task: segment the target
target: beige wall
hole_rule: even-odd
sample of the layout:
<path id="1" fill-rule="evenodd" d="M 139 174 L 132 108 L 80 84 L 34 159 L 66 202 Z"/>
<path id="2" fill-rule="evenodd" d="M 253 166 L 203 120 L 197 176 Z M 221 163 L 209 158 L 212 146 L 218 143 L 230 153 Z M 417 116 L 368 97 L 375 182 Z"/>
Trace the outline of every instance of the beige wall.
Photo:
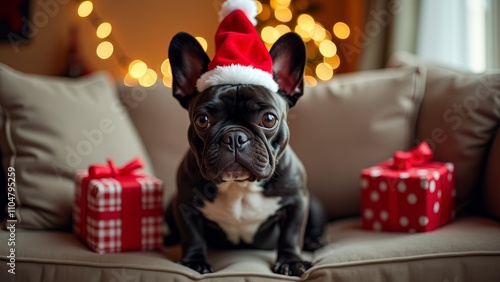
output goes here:
<path id="1" fill-rule="evenodd" d="M 94 10 L 102 20 L 110 22 L 113 27 L 112 37 L 131 59 L 141 59 L 158 72 L 162 61 L 167 58 L 168 45 L 174 34 L 180 31 L 186 31 L 196 36 L 203 36 L 208 40 L 209 44 L 208 54 L 213 55 L 213 35 L 218 25 L 216 7 L 222 0 L 146 0 L 142 1 L 132 0 L 94 0 Z M 20 43 L 5 42 L 0 43 L 0 61 L 17 69 L 27 72 L 55 75 L 60 74 L 67 62 L 67 51 L 69 43 L 69 33 L 72 25 L 77 25 L 79 29 L 79 40 L 83 57 L 89 66 L 94 70 L 103 69 L 109 70 L 116 77 L 122 77 L 125 73 L 115 55 L 105 61 L 100 59 L 95 55 L 95 50 L 100 41 L 95 34 L 95 28 L 88 19 L 77 17 L 77 11 L 78 2 L 74 0 L 32 0 L 31 5 L 32 23 L 34 30 L 32 39 L 26 44 Z"/>

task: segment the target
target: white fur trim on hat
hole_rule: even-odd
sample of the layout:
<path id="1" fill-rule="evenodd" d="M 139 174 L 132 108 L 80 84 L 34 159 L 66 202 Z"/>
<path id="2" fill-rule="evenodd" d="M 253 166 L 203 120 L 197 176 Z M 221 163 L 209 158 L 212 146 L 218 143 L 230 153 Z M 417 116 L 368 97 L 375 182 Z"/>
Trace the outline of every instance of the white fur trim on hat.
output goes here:
<path id="1" fill-rule="evenodd" d="M 257 5 L 255 0 L 228 0 L 224 2 L 219 13 L 219 21 L 221 21 L 228 15 L 232 12 L 236 10 L 241 10 L 247 17 L 251 23 L 255 26 L 257 22 L 255 18 L 257 15 Z"/>
<path id="2" fill-rule="evenodd" d="M 197 81 L 196 86 L 199 92 L 201 92 L 211 86 L 225 84 L 248 84 L 264 86 L 273 92 L 278 92 L 278 85 L 274 80 L 271 74 L 262 70 L 249 66 L 244 66 L 237 64 L 233 64 L 229 66 L 219 66 L 203 74 Z"/>

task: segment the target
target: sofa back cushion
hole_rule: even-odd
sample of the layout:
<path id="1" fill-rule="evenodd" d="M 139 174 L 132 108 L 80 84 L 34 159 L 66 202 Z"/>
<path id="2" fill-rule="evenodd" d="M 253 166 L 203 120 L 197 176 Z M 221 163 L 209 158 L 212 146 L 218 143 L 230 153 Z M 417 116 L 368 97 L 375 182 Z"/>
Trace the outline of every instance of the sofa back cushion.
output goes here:
<path id="1" fill-rule="evenodd" d="M 189 123 L 188 113 L 172 95 L 171 88 L 167 88 L 163 83 L 159 83 L 147 88 L 140 86 L 129 87 L 119 83 L 118 88 L 123 105 L 128 109 L 130 116 L 136 127 L 144 143 L 156 172 L 156 176 L 164 182 L 165 201 L 168 201 L 176 190 L 176 174 L 177 168 L 181 161 L 183 156 L 188 149 L 187 130 Z"/>
<path id="2" fill-rule="evenodd" d="M 89 165 L 96 163 L 106 163 L 106 158 L 112 158 L 119 167 L 135 157 L 141 157 L 145 163 L 145 172 L 153 173 L 152 166 L 134 127 L 118 98 L 115 85 L 107 74 L 99 73 L 80 79 L 59 78 L 25 74 L 0 64 L 0 111 L 2 117 L 0 127 L 0 147 L 2 154 L 2 164 L 5 175 L 10 167 L 15 169 L 16 193 L 15 197 L 17 222 L 16 228 L 49 229 L 70 228 L 74 195 L 74 175 L 77 170 L 87 169 Z"/>
<path id="3" fill-rule="evenodd" d="M 330 218 L 358 215 L 360 211 L 361 192 L 359 182 L 361 169 L 374 165 L 391 157 L 395 151 L 408 149 L 415 137 L 415 125 L 425 82 L 425 73 L 416 66 L 399 70 L 378 70 L 336 75 L 332 80 L 312 88 L 308 88 L 296 107 L 290 109 L 289 120 L 292 146 L 305 165 L 308 175 L 308 188 L 323 204 Z"/>
<path id="4" fill-rule="evenodd" d="M 389 66 L 396 67 L 421 66 L 427 69 L 425 96 L 422 102 L 421 111 L 419 116 L 415 144 L 421 141 L 428 141 L 435 154 L 434 161 L 453 162 L 456 170 L 456 185 L 457 191 L 456 202 L 458 211 L 468 206 L 480 191 L 483 181 L 483 177 L 489 156 L 491 164 L 496 162 L 489 155 L 494 136 L 498 129 L 500 120 L 500 73 L 496 72 L 480 74 L 469 73 L 430 63 L 423 64 L 410 54 L 404 53 L 396 53 L 389 61 Z M 498 177 L 490 175 L 488 179 L 489 186 L 496 186 L 489 190 L 498 191 L 500 184 Z M 500 202 L 496 202 L 499 207 Z"/>

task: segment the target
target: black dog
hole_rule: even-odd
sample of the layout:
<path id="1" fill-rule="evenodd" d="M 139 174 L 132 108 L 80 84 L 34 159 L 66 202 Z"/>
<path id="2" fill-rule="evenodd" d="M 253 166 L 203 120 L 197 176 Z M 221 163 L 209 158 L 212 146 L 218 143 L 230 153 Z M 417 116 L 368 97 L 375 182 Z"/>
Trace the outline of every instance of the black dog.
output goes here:
<path id="1" fill-rule="evenodd" d="M 207 263 L 206 252 L 207 245 L 222 248 L 244 248 L 277 249 L 278 255 L 272 271 L 280 274 L 301 276 L 312 264 L 300 258 L 301 247 L 307 250 L 314 250 L 322 246 L 323 216 L 314 202 L 311 206 L 306 185 L 306 175 L 303 165 L 288 144 L 289 130 L 286 122 L 288 109 L 294 105 L 303 93 L 303 75 L 305 64 L 305 46 L 301 38 L 295 33 L 287 33 L 277 41 L 269 52 L 272 58 L 274 78 L 280 88 L 276 93 L 262 86 L 247 84 L 230 84 L 214 85 L 199 93 L 196 87 L 197 79 L 206 71 L 210 60 L 195 38 L 186 33 L 179 33 L 172 39 L 169 49 L 173 78 L 173 94 L 188 111 L 191 124 L 188 130 L 190 148 L 180 166 L 177 175 L 177 194 L 167 209 L 166 219 L 172 233 L 165 241 L 170 244 L 180 240 L 183 252 L 180 263 L 202 273 L 212 272 L 211 266 Z"/>

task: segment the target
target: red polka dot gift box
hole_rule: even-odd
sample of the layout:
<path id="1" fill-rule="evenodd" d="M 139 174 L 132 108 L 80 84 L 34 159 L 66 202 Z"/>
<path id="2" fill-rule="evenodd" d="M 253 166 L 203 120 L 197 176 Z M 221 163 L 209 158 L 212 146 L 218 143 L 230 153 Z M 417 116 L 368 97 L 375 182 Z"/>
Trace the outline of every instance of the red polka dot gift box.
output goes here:
<path id="1" fill-rule="evenodd" d="M 423 142 L 408 152 L 397 151 L 392 158 L 375 166 L 367 168 L 362 170 L 360 182 L 361 190 L 361 212 L 363 229 L 379 231 L 420 232 L 425 232 L 433 230 L 451 221 L 454 217 L 455 180 L 454 173 L 454 165 L 450 163 L 431 162 L 432 152 L 427 143 Z"/>
<path id="2" fill-rule="evenodd" d="M 121 168 L 116 168 L 112 160 L 108 160 L 108 165 L 91 165 L 87 171 L 78 171 L 75 178 L 76 184 L 75 204 L 73 210 L 73 231 L 76 236 L 93 250 L 99 253 L 118 252 L 136 250 L 150 250 L 159 249 L 163 242 L 163 214 L 162 205 L 163 191 L 162 182 L 155 177 L 135 172 L 144 165 L 138 157 Z"/>

